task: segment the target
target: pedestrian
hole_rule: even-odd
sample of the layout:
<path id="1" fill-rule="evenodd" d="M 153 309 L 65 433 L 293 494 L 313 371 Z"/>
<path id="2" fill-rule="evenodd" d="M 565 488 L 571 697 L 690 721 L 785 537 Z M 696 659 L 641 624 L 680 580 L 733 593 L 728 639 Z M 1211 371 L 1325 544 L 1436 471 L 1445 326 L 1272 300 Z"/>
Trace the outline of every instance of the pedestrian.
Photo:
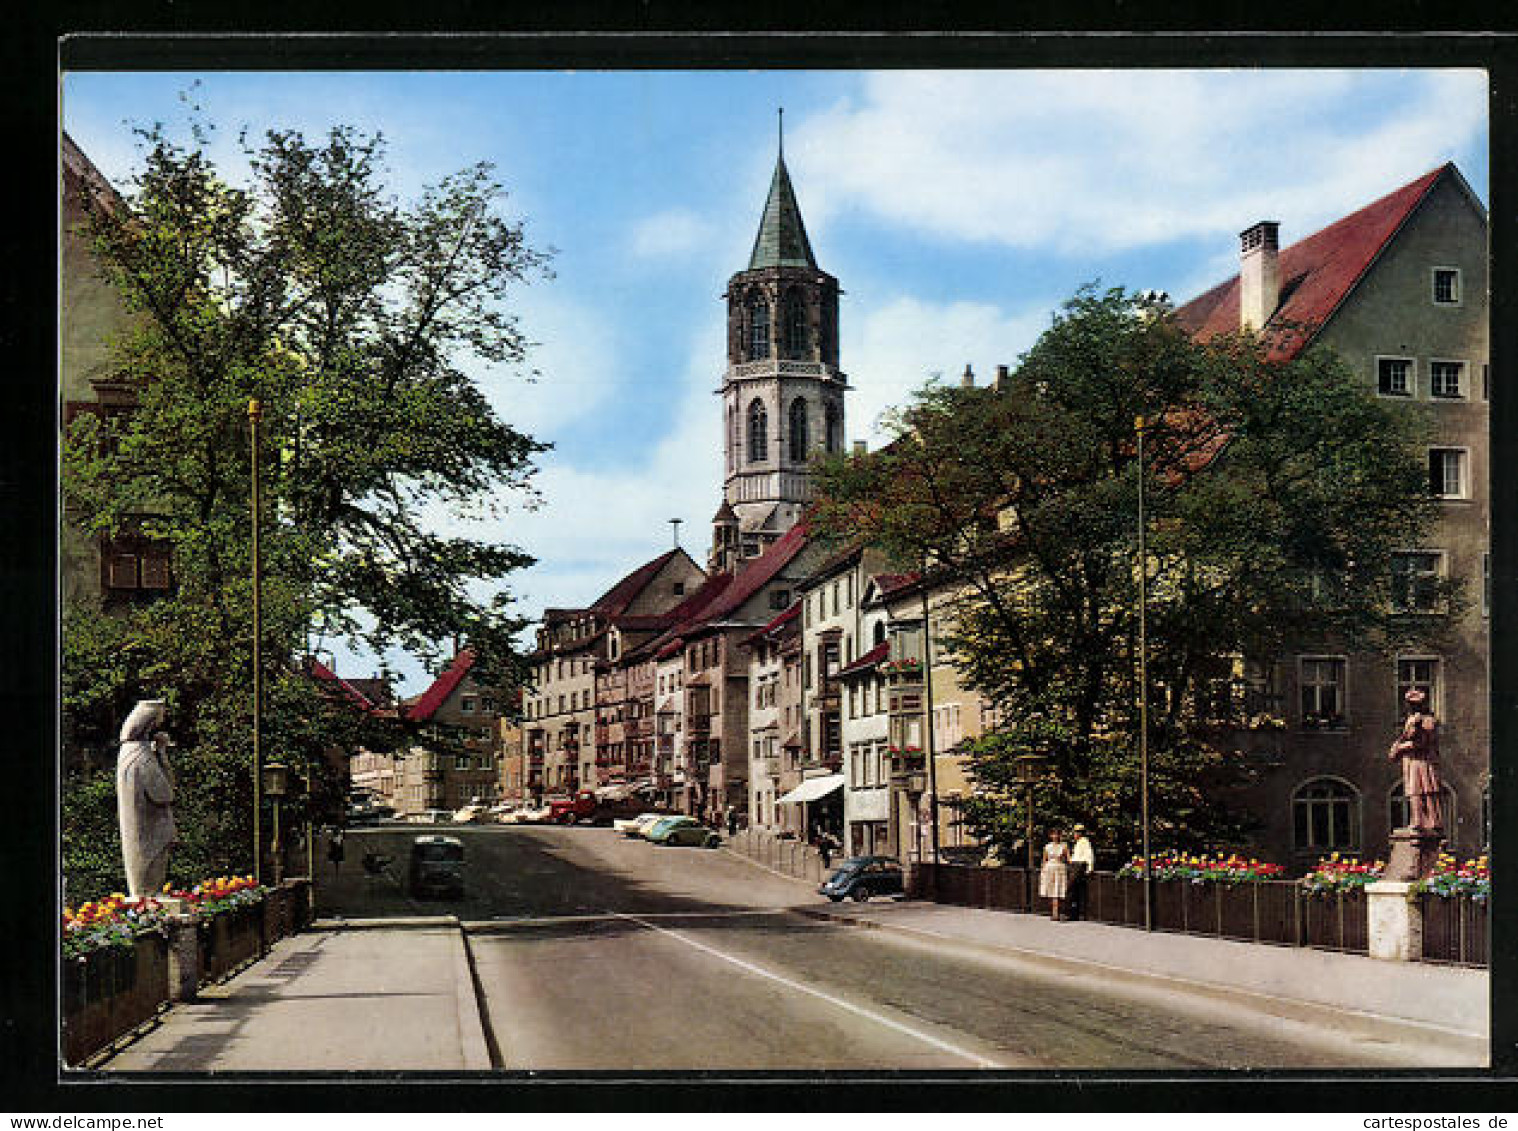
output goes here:
<path id="1" fill-rule="evenodd" d="M 822 866 L 825 870 L 830 866 L 833 850 L 832 838 L 825 832 L 820 832 L 817 838 L 817 846 L 822 862 Z"/>
<path id="2" fill-rule="evenodd" d="M 1070 854 L 1068 845 L 1063 842 L 1062 831 L 1054 827 L 1049 834 L 1050 839 L 1044 848 L 1040 874 L 1039 895 L 1050 900 L 1050 919 L 1056 921 L 1061 920 L 1061 906 L 1066 897 L 1068 888 Z"/>
<path id="3" fill-rule="evenodd" d="M 1073 920 L 1085 918 L 1089 877 L 1095 866 L 1094 848 L 1084 825 L 1078 823 L 1073 826 L 1072 834 L 1075 839 L 1071 854 L 1069 877 L 1068 917 Z"/>
<path id="4" fill-rule="evenodd" d="M 735 806 L 729 806 L 727 814 L 727 830 L 730 837 L 735 836 L 738 830 L 738 814 Z"/>
<path id="5" fill-rule="evenodd" d="M 344 860 L 344 836 L 342 828 L 338 828 L 333 831 L 329 840 L 328 859 L 333 864 L 335 877 L 339 874 Z"/>

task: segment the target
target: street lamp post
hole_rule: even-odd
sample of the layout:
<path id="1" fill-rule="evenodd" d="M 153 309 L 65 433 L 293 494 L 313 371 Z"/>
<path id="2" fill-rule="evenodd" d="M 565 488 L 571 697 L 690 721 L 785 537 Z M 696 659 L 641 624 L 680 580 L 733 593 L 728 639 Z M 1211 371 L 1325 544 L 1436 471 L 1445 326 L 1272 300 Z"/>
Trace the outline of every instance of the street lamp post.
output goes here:
<path id="1" fill-rule="evenodd" d="M 1033 896 L 1033 878 L 1035 871 L 1034 828 L 1034 805 L 1033 788 L 1043 775 L 1048 762 L 1047 756 L 1040 754 L 1025 754 L 1017 757 L 1014 762 L 1015 779 L 1024 788 L 1026 866 L 1025 881 L 1028 903 L 1031 909 Z"/>
<path id="2" fill-rule="evenodd" d="M 931 627 L 928 592 L 927 559 L 925 554 L 922 563 L 921 599 L 923 631 L 922 664 L 924 719 L 924 748 L 927 772 L 931 822 L 930 841 L 933 863 L 939 862 L 939 817 L 933 725 L 931 646 Z"/>
<path id="3" fill-rule="evenodd" d="M 251 453 L 251 504 L 252 642 L 253 835 L 254 879 L 262 883 L 261 808 L 261 719 L 262 697 L 261 668 L 261 572 L 260 549 L 260 448 L 259 429 L 262 413 L 260 400 L 251 399 L 248 406 Z"/>
<path id="4" fill-rule="evenodd" d="M 1143 861 L 1144 923 L 1146 931 L 1153 931 L 1153 880 L 1151 864 L 1149 790 L 1148 705 L 1146 620 L 1147 579 L 1146 528 L 1144 504 L 1145 471 L 1144 442 L 1148 421 L 1141 415 L 1136 418 L 1138 479 L 1137 491 L 1138 603 L 1138 669 L 1141 830 L 1141 840 Z"/>
<path id="5" fill-rule="evenodd" d="M 281 816 L 282 802 L 287 793 L 288 783 L 288 769 L 284 764 L 275 762 L 267 764 L 263 769 L 263 788 L 273 803 L 273 834 L 271 844 L 271 853 L 275 883 L 280 884 L 283 879 L 283 846 L 281 832 Z"/>

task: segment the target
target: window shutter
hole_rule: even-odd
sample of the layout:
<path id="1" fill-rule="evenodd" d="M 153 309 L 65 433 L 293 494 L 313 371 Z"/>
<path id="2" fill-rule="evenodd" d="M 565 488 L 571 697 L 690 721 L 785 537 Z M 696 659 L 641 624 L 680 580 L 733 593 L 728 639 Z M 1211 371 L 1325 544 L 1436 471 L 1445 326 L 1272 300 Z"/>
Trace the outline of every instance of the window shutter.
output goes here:
<path id="1" fill-rule="evenodd" d="M 114 552 L 109 555 L 107 584 L 110 589 L 133 590 L 138 589 L 138 559 L 136 555 L 127 553 Z"/>
<path id="2" fill-rule="evenodd" d="M 168 553 L 164 549 L 156 548 L 144 554 L 141 560 L 141 585 L 142 589 L 165 590 L 170 587 L 170 565 Z"/>

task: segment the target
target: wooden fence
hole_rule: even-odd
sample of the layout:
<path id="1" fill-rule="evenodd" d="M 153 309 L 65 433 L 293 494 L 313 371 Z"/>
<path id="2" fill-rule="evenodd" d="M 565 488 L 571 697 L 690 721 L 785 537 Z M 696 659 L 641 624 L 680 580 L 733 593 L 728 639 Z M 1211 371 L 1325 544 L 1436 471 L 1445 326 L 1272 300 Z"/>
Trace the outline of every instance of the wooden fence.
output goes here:
<path id="1" fill-rule="evenodd" d="M 1292 881 L 1259 881 L 1233 885 L 1179 881 L 1154 882 L 1153 926 L 1156 930 L 1204 935 L 1267 944 L 1311 947 L 1365 955 L 1369 948 L 1366 896 L 1362 890 L 1315 895 Z M 1020 867 L 987 868 L 926 863 L 916 868 L 912 895 L 937 902 L 1007 911 L 1048 913 L 1047 901 L 1036 896 L 1036 875 Z M 1486 903 L 1426 894 L 1420 898 L 1424 919 L 1424 960 L 1486 966 L 1488 962 L 1488 917 Z M 1143 881 L 1098 871 L 1088 878 L 1085 917 L 1093 921 L 1132 927 L 1145 925 Z"/>

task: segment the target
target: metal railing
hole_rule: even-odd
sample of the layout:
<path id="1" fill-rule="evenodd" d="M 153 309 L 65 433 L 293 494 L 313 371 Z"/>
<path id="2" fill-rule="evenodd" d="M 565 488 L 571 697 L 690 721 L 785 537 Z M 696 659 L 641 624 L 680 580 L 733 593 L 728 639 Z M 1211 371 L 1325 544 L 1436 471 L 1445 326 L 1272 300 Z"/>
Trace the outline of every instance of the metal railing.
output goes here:
<path id="1" fill-rule="evenodd" d="M 798 839 L 781 837 L 765 829 L 749 827 L 726 839 L 725 846 L 783 874 L 820 883 L 830 869 L 823 865 L 820 853 L 813 847 Z M 831 863 L 836 864 L 841 858 L 841 854 L 832 854 Z"/>
<path id="2" fill-rule="evenodd" d="M 1422 922 L 1422 956 L 1424 961 L 1484 967 L 1489 965 L 1489 902 L 1460 896 L 1441 896 L 1436 893 L 1424 892 L 1418 896 Z"/>

